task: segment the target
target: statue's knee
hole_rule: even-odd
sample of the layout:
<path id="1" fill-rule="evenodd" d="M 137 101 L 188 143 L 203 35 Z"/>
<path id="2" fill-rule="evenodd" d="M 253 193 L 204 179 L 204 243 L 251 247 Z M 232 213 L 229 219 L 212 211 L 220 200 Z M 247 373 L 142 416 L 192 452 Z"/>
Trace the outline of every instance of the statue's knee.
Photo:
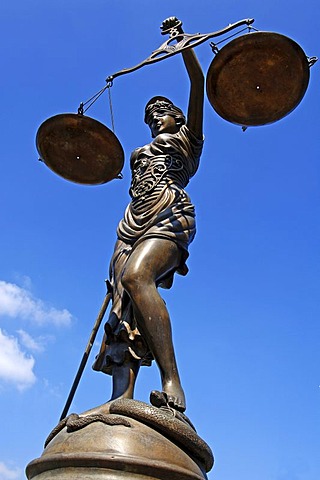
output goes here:
<path id="1" fill-rule="evenodd" d="M 131 270 L 126 270 L 123 274 L 121 281 L 124 288 L 129 294 L 134 291 L 135 288 L 137 288 L 139 280 L 138 278 L 139 278 L 137 274 Z"/>
<path id="2" fill-rule="evenodd" d="M 130 268 L 125 270 L 122 277 L 121 281 L 124 288 L 129 294 L 131 297 L 136 291 L 140 291 L 149 285 L 150 281 L 148 274 L 148 272 L 143 270 L 135 269 Z"/>

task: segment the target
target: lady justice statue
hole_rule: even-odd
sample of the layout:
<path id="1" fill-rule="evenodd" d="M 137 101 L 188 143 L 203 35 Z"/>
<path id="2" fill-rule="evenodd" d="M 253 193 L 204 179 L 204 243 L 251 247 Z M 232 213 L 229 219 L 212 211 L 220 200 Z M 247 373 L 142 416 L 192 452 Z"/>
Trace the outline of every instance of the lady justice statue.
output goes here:
<path id="1" fill-rule="evenodd" d="M 190 421 L 184 414 L 186 402 L 178 371 L 173 345 L 169 313 L 158 291 L 158 287 L 171 288 L 175 272 L 185 275 L 189 246 L 195 235 L 195 211 L 185 188 L 198 167 L 203 144 L 202 125 L 203 121 L 204 77 L 193 48 L 203 42 L 244 25 L 251 26 L 253 19 L 242 20 L 221 30 L 207 34 L 184 34 L 177 18 L 171 17 L 162 23 L 162 32 L 171 36 L 144 61 L 132 68 L 122 70 L 107 79 L 107 85 L 86 103 L 95 101 L 105 89 L 110 87 L 115 77 L 176 54 L 181 53 L 190 81 L 190 90 L 187 118 L 167 97 L 154 96 L 145 107 L 145 122 L 149 125 L 153 141 L 135 150 L 130 159 L 132 178 L 130 189 L 131 200 L 117 229 L 117 240 L 110 264 L 109 290 L 100 311 L 59 423 L 48 436 L 43 454 L 27 466 L 28 480 L 45 480 L 54 477 L 58 480 L 75 480 L 79 478 L 132 478 L 195 480 L 207 479 L 206 473 L 212 468 L 214 459 L 210 447 L 199 437 Z M 315 61 L 314 57 L 308 59 L 300 47 L 288 37 L 271 32 L 250 32 L 227 43 L 211 62 L 206 81 L 206 92 L 211 105 L 221 117 L 243 127 L 263 125 L 274 122 L 290 113 L 301 101 L 309 82 L 309 68 Z M 77 114 L 63 114 L 52 117 L 41 125 L 37 134 L 37 147 L 41 157 L 51 169 L 68 180 L 86 184 L 105 183 L 118 175 L 123 165 L 123 150 L 114 134 L 98 121 L 84 115 L 83 103 Z M 112 305 L 100 351 L 95 360 L 93 369 L 112 375 L 113 383 L 111 401 L 80 414 L 66 415 L 101 321 L 111 296 Z M 150 392 L 151 405 L 133 399 L 135 382 L 141 365 L 149 365 L 154 358 L 159 368 L 163 390 Z M 214 53 L 217 45 L 211 44 Z M 252 74 L 247 74 L 248 64 Z"/>
<path id="2" fill-rule="evenodd" d="M 59 423 L 48 436 L 42 456 L 27 465 L 28 480 L 45 480 L 54 477 L 58 480 L 129 478 L 196 480 L 207 480 L 206 473 L 212 468 L 214 459 L 210 447 L 199 437 L 190 421 L 184 414 L 186 402 L 178 371 L 173 345 L 169 313 L 158 291 L 158 287 L 171 288 L 175 272 L 185 275 L 189 246 L 195 235 L 195 211 L 185 188 L 198 167 L 203 144 L 202 124 L 203 120 L 204 76 L 193 49 L 197 45 L 244 25 L 251 26 L 253 19 L 241 20 L 218 31 L 207 34 L 185 34 L 178 19 L 172 16 L 162 23 L 162 33 L 171 37 L 141 63 L 129 69 L 124 69 L 107 78 L 107 85 L 78 109 L 78 114 L 62 114 L 46 119 L 37 132 L 37 147 L 41 158 L 52 170 L 68 180 L 84 184 L 101 184 L 117 177 L 123 165 L 123 150 L 115 136 L 107 127 L 84 114 L 84 105 L 95 101 L 105 89 L 111 86 L 115 77 L 176 54 L 181 53 L 190 81 L 190 90 L 187 118 L 167 97 L 154 96 L 145 107 L 145 122 L 149 125 L 153 141 L 135 150 L 130 159 L 132 178 L 130 189 L 131 200 L 117 229 L 117 240 L 110 264 L 109 286 Z M 209 68 L 206 81 L 206 92 L 211 105 L 221 117 L 242 127 L 263 125 L 277 121 L 292 111 L 302 99 L 309 81 L 309 68 L 317 59 L 307 57 L 299 46 L 289 38 L 272 32 L 250 32 L 229 42 L 217 54 L 217 45 L 211 44 L 215 56 Z M 93 369 L 112 375 L 113 385 L 111 401 L 80 414 L 66 415 L 101 321 L 112 296 L 112 305 L 100 351 L 95 360 Z M 135 382 L 141 365 L 149 365 L 154 358 L 159 368 L 163 390 L 150 392 L 151 405 L 133 399 Z"/>
<path id="3" fill-rule="evenodd" d="M 195 47 L 208 40 L 244 26 L 249 29 L 248 33 L 237 37 L 218 51 L 217 44 L 210 43 L 214 54 L 206 79 L 206 92 L 211 105 L 221 117 L 243 128 L 273 123 L 287 115 L 300 103 L 308 87 L 310 66 L 316 62 L 316 57 L 307 57 L 299 45 L 288 37 L 272 32 L 251 31 L 252 18 L 241 20 L 220 30 L 206 34 L 184 34 L 181 22 L 174 16 L 161 23 L 162 34 L 169 34 L 169 38 L 145 60 L 134 67 L 117 72 L 108 78 L 105 87 L 78 108 L 78 114 L 62 114 L 47 119 L 40 127 L 37 134 L 37 146 L 41 159 L 56 173 L 68 180 L 83 184 L 102 184 L 117 177 L 123 165 L 123 150 L 117 138 L 105 125 L 83 114 L 106 89 L 112 86 L 115 77 L 135 71 L 142 67 L 181 53 L 190 81 L 190 92 L 187 116 L 166 97 L 155 96 L 146 104 L 145 119 L 151 130 L 152 142 L 135 150 L 130 159 L 132 178 L 130 190 L 131 200 L 117 230 L 118 238 L 110 265 L 110 287 L 89 341 L 61 418 L 65 418 L 108 302 L 112 295 L 113 306 L 106 325 L 104 338 L 93 368 L 113 376 L 113 390 L 111 399 L 132 399 L 137 375 L 141 365 L 149 365 L 153 358 L 159 367 L 163 391 L 151 393 L 151 402 L 155 407 L 169 406 L 176 411 L 185 411 L 185 396 L 181 385 L 172 342 L 171 323 L 165 304 L 157 291 L 159 287 L 171 288 L 174 273 L 186 274 L 187 270 L 185 263 L 188 256 L 188 247 L 195 235 L 195 210 L 184 188 L 197 170 L 203 143 L 202 125 L 203 121 L 204 76 L 194 51 Z M 248 75 L 248 64 L 252 74 Z"/>
<path id="4" fill-rule="evenodd" d="M 171 288 L 174 272 L 185 275 L 188 270 L 185 263 L 188 256 L 188 247 L 196 234 L 194 207 L 184 189 L 197 170 L 203 144 L 203 120 L 204 76 L 193 49 L 188 49 L 181 52 L 190 81 L 190 92 L 187 116 L 167 98 L 159 96 L 154 97 L 146 104 L 144 121 L 149 125 L 153 140 L 149 144 L 138 148 L 132 153 L 130 161 L 132 176 L 130 191 L 131 200 L 117 229 L 117 240 L 110 264 L 110 284 L 113 302 L 100 351 L 93 365 L 93 369 L 112 375 L 113 385 L 111 400 L 119 398 L 133 398 L 135 381 L 141 365 L 149 365 L 154 358 L 161 374 L 162 392 L 152 391 L 150 399 L 154 406 L 167 405 L 182 412 L 186 409 L 185 395 L 180 381 L 172 339 L 170 317 L 165 304 L 158 291 L 158 287 Z M 162 31 L 174 27 L 178 21 L 174 16 L 162 22 Z"/>

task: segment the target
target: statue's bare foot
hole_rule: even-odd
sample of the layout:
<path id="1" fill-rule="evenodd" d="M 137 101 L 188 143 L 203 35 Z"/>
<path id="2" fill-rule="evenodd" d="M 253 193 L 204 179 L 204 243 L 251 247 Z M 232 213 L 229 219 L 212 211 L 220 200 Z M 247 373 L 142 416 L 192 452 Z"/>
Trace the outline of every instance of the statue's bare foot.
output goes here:
<path id="1" fill-rule="evenodd" d="M 174 395 L 166 393 L 167 397 L 167 402 L 169 406 L 181 412 L 183 412 L 186 410 L 186 406 L 185 399 L 183 391 L 182 390 L 182 395 Z"/>
<path id="2" fill-rule="evenodd" d="M 164 389 L 162 392 L 156 391 L 151 392 L 150 398 L 151 404 L 157 407 L 165 406 L 169 406 L 181 412 L 184 412 L 186 408 L 186 405 L 184 393 L 181 387 L 173 388 L 172 384 L 164 385 Z"/>
<path id="3" fill-rule="evenodd" d="M 163 383 L 163 390 L 167 397 L 167 401 L 169 406 L 178 410 L 183 413 L 186 409 L 186 404 L 184 392 L 180 384 L 180 382 L 174 382 L 170 381 L 170 382 Z"/>

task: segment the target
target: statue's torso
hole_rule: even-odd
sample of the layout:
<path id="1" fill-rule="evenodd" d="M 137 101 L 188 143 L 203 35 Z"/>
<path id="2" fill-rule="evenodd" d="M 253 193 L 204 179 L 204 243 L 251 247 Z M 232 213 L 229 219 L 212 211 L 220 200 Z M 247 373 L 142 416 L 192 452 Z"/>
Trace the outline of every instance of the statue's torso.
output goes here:
<path id="1" fill-rule="evenodd" d="M 190 133 L 186 126 L 183 126 L 179 132 L 174 134 L 160 134 L 149 144 L 138 148 L 132 153 L 130 163 L 131 163 L 132 179 L 130 190 L 130 194 L 132 198 L 132 208 L 136 211 L 145 211 L 161 197 L 166 189 L 173 189 L 176 195 L 178 190 L 183 190 L 186 186 L 198 167 L 200 154 L 194 152 L 189 137 Z"/>

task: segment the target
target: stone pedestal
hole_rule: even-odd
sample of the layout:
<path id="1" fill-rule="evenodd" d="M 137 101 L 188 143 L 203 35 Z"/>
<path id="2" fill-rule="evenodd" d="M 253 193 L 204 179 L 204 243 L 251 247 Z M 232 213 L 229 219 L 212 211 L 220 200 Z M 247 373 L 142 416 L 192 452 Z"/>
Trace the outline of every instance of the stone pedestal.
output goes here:
<path id="1" fill-rule="evenodd" d="M 33 460 L 27 467 L 26 473 L 29 480 L 118 480 L 122 479 L 139 480 L 202 480 L 207 479 L 205 471 L 211 468 L 214 459 L 210 460 L 210 450 L 200 438 L 200 449 L 204 445 L 207 451 L 199 454 L 199 445 L 195 445 L 195 449 L 192 453 L 192 443 L 197 436 L 192 428 L 180 421 L 161 412 L 157 409 L 141 402 L 129 401 L 129 407 L 138 407 L 138 417 L 144 406 L 147 411 L 143 423 L 139 420 L 128 415 L 112 413 L 97 409 L 87 414 L 69 416 L 65 421 L 59 424 L 49 437 L 44 451 L 40 458 Z M 182 428 L 182 440 L 180 441 L 179 428 Z M 158 429 L 159 417 L 162 424 Z M 127 402 L 121 404 L 127 406 Z M 158 415 L 154 416 L 154 410 Z"/>

